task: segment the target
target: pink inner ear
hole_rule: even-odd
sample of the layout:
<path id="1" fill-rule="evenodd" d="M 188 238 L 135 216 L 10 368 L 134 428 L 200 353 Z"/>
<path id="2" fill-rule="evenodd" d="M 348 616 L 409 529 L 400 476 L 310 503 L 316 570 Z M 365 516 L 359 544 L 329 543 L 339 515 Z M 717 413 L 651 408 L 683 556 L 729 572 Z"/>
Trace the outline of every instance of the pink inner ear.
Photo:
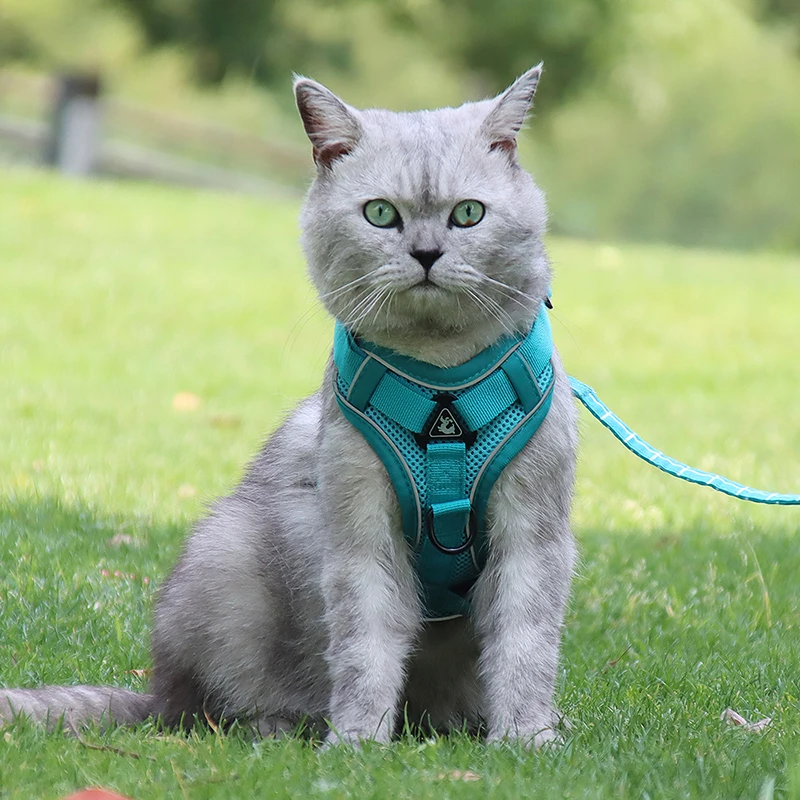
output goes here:
<path id="1" fill-rule="evenodd" d="M 500 150 L 512 156 L 516 152 L 517 146 L 515 139 L 503 139 L 492 142 L 490 146 L 489 151 Z"/>
<path id="2" fill-rule="evenodd" d="M 349 153 L 352 147 L 343 142 L 333 142 L 322 147 L 313 149 L 313 157 L 316 164 L 326 167 L 329 167 L 333 161 Z"/>

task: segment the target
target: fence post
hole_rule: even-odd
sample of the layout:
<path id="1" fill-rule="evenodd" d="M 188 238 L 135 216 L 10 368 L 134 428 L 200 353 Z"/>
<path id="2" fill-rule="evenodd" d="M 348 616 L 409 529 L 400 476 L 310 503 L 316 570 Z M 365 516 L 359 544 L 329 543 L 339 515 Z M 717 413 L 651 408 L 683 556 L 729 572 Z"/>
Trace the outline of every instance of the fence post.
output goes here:
<path id="1" fill-rule="evenodd" d="M 63 75 L 58 78 L 51 129 L 46 155 L 46 162 L 63 173 L 82 176 L 92 173 L 97 161 L 100 141 L 100 106 L 101 82 L 98 75 Z"/>

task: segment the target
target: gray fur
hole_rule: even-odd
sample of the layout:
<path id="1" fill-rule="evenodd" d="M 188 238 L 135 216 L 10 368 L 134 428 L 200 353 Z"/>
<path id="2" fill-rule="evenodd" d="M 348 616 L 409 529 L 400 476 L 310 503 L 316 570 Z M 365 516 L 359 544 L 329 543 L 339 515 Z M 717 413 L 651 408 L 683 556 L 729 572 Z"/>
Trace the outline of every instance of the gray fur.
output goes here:
<path id="1" fill-rule="evenodd" d="M 28 717 L 44 723 L 49 731 L 62 723 L 66 729 L 73 729 L 89 721 L 105 724 L 130 724 L 142 721 L 150 715 L 153 702 L 153 696 L 111 687 L 85 686 L 62 687 L 58 686 L 46 686 L 38 689 L 14 689 L 0 690 L 0 723 L 11 720 L 18 716 Z"/>
<path id="2" fill-rule="evenodd" d="M 160 593 L 155 613 L 152 696 L 116 703 L 110 689 L 54 689 L 6 692 L 10 705 L 39 719 L 64 713 L 80 722 L 106 712 L 124 722 L 155 714 L 171 725 L 205 714 L 215 719 L 247 718 L 263 735 L 279 735 L 300 721 L 329 722 L 328 741 L 388 740 L 406 715 L 441 730 L 486 727 L 488 739 L 518 738 L 535 745 L 553 738 L 558 715 L 552 703 L 561 628 L 575 554 L 569 523 L 576 445 L 576 416 L 567 380 L 556 354 L 554 400 L 544 423 L 495 484 L 487 512 L 491 557 L 474 590 L 472 618 L 424 625 L 410 555 L 402 534 L 398 502 L 385 469 L 366 441 L 341 415 L 330 389 L 331 364 L 319 392 L 302 403 L 267 443 L 233 493 L 218 502 L 188 540 L 181 559 Z M 301 77 L 294 84 L 299 109 L 313 146 L 318 171 L 302 212 L 302 239 L 312 278 L 327 309 L 367 339 L 440 366 L 461 364 L 507 332 L 528 330 L 551 281 L 542 238 L 546 223 L 543 194 L 516 160 L 516 142 L 542 69 L 528 71 L 499 98 L 454 108 L 404 114 L 351 108 L 319 84 Z M 361 213 L 366 200 L 389 199 L 402 214 L 402 227 L 373 228 Z M 487 213 L 479 225 L 466 229 L 448 225 L 451 209 L 464 198 L 482 201 Z M 442 251 L 427 278 L 411 250 Z M 0 721 L 11 713 L 0 703 Z"/>

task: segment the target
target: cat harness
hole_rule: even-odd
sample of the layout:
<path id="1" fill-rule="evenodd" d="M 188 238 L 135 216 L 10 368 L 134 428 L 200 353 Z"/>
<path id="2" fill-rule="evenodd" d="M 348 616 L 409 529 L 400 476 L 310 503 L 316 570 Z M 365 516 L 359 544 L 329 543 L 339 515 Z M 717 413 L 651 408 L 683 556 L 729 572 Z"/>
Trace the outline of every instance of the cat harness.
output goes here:
<path id="1" fill-rule="evenodd" d="M 439 621 L 465 615 L 469 610 L 468 595 L 487 559 L 486 511 L 490 492 L 502 471 L 536 432 L 550 409 L 554 383 L 551 328 L 543 303 L 529 333 L 504 337 L 465 363 L 443 369 L 356 338 L 343 324 L 337 322 L 334 337 L 334 393 L 343 415 L 359 430 L 385 466 L 398 497 L 404 535 L 413 552 L 427 620 Z"/>

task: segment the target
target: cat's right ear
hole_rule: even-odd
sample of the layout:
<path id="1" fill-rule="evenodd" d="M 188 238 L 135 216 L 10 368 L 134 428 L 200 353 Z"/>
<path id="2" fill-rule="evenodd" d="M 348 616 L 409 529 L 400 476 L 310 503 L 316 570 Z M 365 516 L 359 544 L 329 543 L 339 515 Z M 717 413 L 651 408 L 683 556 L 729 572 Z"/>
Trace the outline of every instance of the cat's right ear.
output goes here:
<path id="1" fill-rule="evenodd" d="M 480 131 L 489 141 L 491 150 L 502 150 L 515 159 L 518 135 L 523 126 L 530 109 L 543 69 L 543 63 L 540 63 L 521 76 L 504 92 L 493 101 L 493 107 L 483 122 Z"/>
<path id="2" fill-rule="evenodd" d="M 295 76 L 294 91 L 298 110 L 306 132 L 312 144 L 314 160 L 318 167 L 328 169 L 335 160 L 349 153 L 356 145 L 362 134 L 362 129 L 355 109 L 348 106 L 322 84 L 301 76 Z"/>

